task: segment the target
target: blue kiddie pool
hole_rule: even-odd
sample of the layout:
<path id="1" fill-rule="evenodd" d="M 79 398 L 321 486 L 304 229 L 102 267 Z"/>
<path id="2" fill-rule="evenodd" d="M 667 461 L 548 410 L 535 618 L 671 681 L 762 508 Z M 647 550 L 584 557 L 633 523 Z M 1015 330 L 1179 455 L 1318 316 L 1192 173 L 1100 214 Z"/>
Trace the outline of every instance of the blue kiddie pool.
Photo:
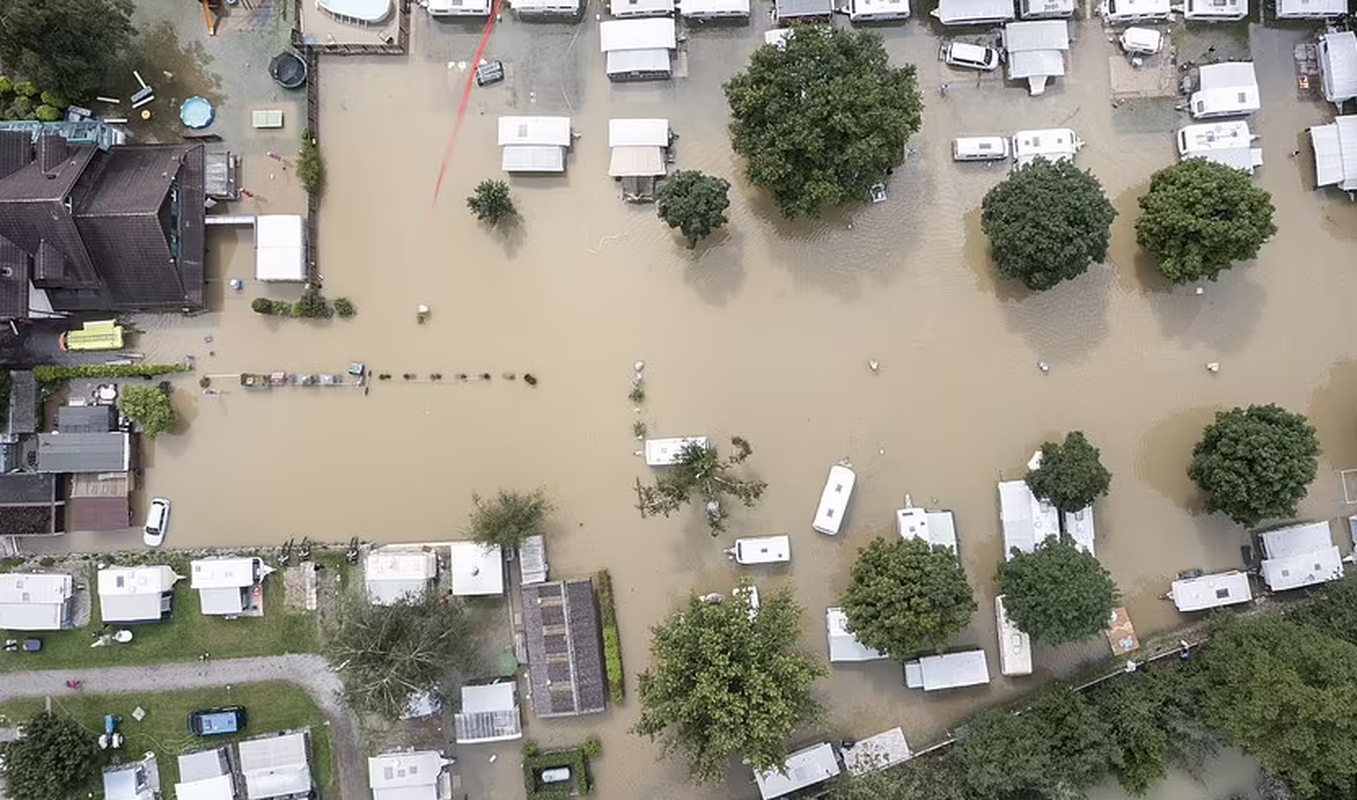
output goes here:
<path id="1" fill-rule="evenodd" d="M 210 102 L 200 96 L 194 96 L 186 99 L 181 106 L 180 111 L 181 120 L 185 126 L 191 129 L 200 129 L 210 125 L 214 118 L 214 109 Z"/>

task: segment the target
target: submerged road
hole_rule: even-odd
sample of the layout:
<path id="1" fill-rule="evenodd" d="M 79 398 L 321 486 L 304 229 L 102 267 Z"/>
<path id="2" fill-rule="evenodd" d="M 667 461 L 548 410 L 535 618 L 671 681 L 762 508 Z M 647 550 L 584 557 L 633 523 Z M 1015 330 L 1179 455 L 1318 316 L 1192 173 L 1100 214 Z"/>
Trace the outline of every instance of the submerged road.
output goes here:
<path id="1" fill-rule="evenodd" d="M 76 670 L 29 671 L 6 674 L 0 684 L 0 701 L 51 696 L 70 696 L 78 693 L 120 694 L 220 687 L 225 685 L 279 681 L 295 684 L 313 698 L 327 719 L 342 797 L 351 800 L 366 796 L 367 786 L 366 763 L 360 748 L 354 718 L 341 696 L 342 683 L 320 655 L 283 655 L 279 656 L 214 660 L 162 665 Z M 65 682 L 75 680 L 84 682 L 80 690 L 69 689 Z"/>

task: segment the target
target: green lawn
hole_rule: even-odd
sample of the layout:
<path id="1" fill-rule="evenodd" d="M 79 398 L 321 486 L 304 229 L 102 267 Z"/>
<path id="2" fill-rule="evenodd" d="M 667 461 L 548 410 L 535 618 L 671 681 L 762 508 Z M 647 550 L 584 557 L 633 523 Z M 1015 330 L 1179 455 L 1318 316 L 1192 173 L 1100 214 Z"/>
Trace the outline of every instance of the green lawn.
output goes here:
<path id="1" fill-rule="evenodd" d="M 158 759 L 163 796 L 171 798 L 178 775 L 176 755 L 269 732 L 309 727 L 313 773 L 322 798 L 339 798 L 334 760 L 324 716 L 308 695 L 294 686 L 284 683 L 259 683 L 223 688 L 170 692 L 147 695 L 107 695 L 79 694 L 53 699 L 53 712 L 70 715 L 96 735 L 102 732 L 104 715 L 110 713 L 120 716 L 125 740 L 121 753 L 122 761 L 126 762 L 147 751 L 154 752 Z M 247 710 L 247 729 L 242 735 L 201 738 L 187 733 L 187 716 L 191 710 L 241 704 Z M 14 721 L 23 721 L 44 709 L 43 699 L 12 701 L 0 706 L 0 714 Z M 131 716 L 137 705 L 147 711 L 147 716 L 139 723 Z"/>

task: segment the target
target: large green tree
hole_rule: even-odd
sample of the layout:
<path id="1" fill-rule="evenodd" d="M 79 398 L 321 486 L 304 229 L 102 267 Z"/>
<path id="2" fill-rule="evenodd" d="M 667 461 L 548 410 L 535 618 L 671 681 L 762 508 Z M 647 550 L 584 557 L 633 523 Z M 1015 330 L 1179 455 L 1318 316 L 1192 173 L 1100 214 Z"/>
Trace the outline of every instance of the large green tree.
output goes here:
<path id="1" fill-rule="evenodd" d="M 748 441 L 738 436 L 731 439 L 734 452 L 723 460 L 714 446 L 688 442 L 677 455 L 674 464 L 651 485 L 643 485 L 637 480 L 638 509 L 643 517 L 658 514 L 668 516 L 690 502 L 695 495 L 702 503 L 711 535 L 715 537 L 724 531 L 729 511 L 721 499 L 728 497 L 740 501 L 746 506 L 754 506 L 768 485 L 763 481 L 741 478 L 732 471 L 752 454 L 752 448 Z"/>
<path id="2" fill-rule="evenodd" d="M 0 62 L 8 69 L 34 82 L 42 89 L 60 94 L 73 101 L 87 100 L 105 86 L 119 59 L 130 45 L 135 31 L 131 22 L 133 3 L 129 0 L 0 0 Z"/>
<path id="3" fill-rule="evenodd" d="M 1208 720 L 1233 743 L 1255 754 L 1265 768 L 1284 777 L 1302 798 L 1352 797 L 1357 785 L 1357 645 L 1327 636 L 1318 630 L 1275 618 L 1264 617 L 1227 622 L 1213 635 L 1204 657 L 1205 707 Z"/>
<path id="4" fill-rule="evenodd" d="M 512 201 L 508 184 L 503 181 L 491 180 L 484 180 L 477 185 L 466 201 L 468 207 L 478 220 L 486 222 L 492 226 L 517 214 L 517 209 Z"/>
<path id="5" fill-rule="evenodd" d="M 119 400 L 121 412 L 138 425 L 146 436 L 153 438 L 160 434 L 170 432 L 176 423 L 177 416 L 168 391 L 159 387 L 149 386 L 126 385 L 122 388 Z"/>
<path id="6" fill-rule="evenodd" d="M 823 208 L 866 198 L 871 187 L 904 159 L 906 141 L 921 125 L 922 106 L 913 65 L 891 67 L 880 36 L 818 26 L 800 26 L 782 47 L 767 45 L 756 50 L 747 69 L 730 79 L 724 87 L 732 115 L 732 148 L 746 160 L 746 176 L 752 184 L 769 192 L 785 216 L 792 217 L 815 215 Z"/>
<path id="7" fill-rule="evenodd" d="M 1105 631 L 1112 610 L 1119 600 L 1119 592 L 1111 576 L 1093 555 L 1077 547 L 1068 536 L 1048 539 L 1038 544 L 1032 553 L 1017 552 L 1011 560 L 1000 564 L 996 577 L 997 593 L 1005 595 L 1004 605 L 1009 619 L 1021 630 L 1036 638 L 1052 644 L 1076 641 Z"/>
<path id="8" fill-rule="evenodd" d="M 827 673 L 822 661 L 799 652 L 801 610 L 786 590 L 765 598 L 756 612 L 752 610 L 746 592 L 734 592 L 719 604 L 709 604 L 695 598 L 653 630 L 652 666 L 639 676 L 640 718 L 633 731 L 660 742 L 666 755 L 679 754 L 688 760 L 693 778 L 702 783 L 720 781 L 732 756 L 742 755 L 756 772 L 781 767 L 786 754 L 785 741 L 797 728 L 815 719 L 821 710 L 810 693 L 815 680 Z"/>
<path id="9" fill-rule="evenodd" d="M 1357 644 L 1357 576 L 1323 584 L 1321 594 L 1306 603 L 1297 604 L 1288 610 L 1286 617 L 1294 623 L 1315 628 L 1329 636 Z"/>
<path id="10" fill-rule="evenodd" d="M 1134 673 L 1104 682 L 1090 691 L 1088 698 L 1099 717 L 1106 721 L 1113 746 L 1110 766 L 1122 787 L 1131 795 L 1142 795 L 1166 775 L 1170 751 L 1170 742 L 1163 715 L 1166 698 L 1163 684 L 1150 674 Z"/>
<path id="11" fill-rule="evenodd" d="M 1269 192 L 1256 185 L 1247 173 L 1206 159 L 1193 158 L 1163 169 L 1152 176 L 1148 192 L 1139 199 L 1141 215 L 1136 224 L 1137 243 L 1158 261 L 1160 271 L 1173 283 L 1186 283 L 1207 279 L 1213 281 L 1236 261 L 1255 258 L 1262 245 L 1277 231 L 1273 218 L 1274 209 Z"/>
<path id="12" fill-rule="evenodd" d="M 924 540 L 895 538 L 889 541 L 878 537 L 862 550 L 852 569 L 850 584 L 840 600 L 850 628 L 861 643 L 900 661 L 923 651 L 939 651 L 969 623 L 978 606 L 964 572 L 952 551 L 942 546 L 931 547 Z"/>
<path id="13" fill-rule="evenodd" d="M 690 170 L 680 170 L 668 177 L 661 186 L 656 195 L 657 216 L 672 228 L 680 228 L 689 249 L 694 248 L 697 243 L 726 224 L 727 220 L 726 210 L 729 206 L 728 191 L 730 186 L 729 182 L 721 178 Z"/>
<path id="14" fill-rule="evenodd" d="M 523 492 L 500 490 L 488 501 L 473 493 L 473 510 L 470 515 L 469 536 L 475 541 L 485 545 L 496 545 L 506 549 L 516 548 L 525 538 L 542 533 L 543 522 L 554 507 L 542 489 L 537 489 L 530 492 Z"/>
<path id="15" fill-rule="evenodd" d="M 1092 504 L 1096 498 L 1106 495 L 1110 486 L 1111 474 L 1101 463 L 1099 449 L 1090 444 L 1082 431 L 1074 431 L 1067 434 L 1063 443 L 1045 442 L 1041 447 L 1041 459 L 1038 468 L 1027 472 L 1026 483 L 1037 497 L 1048 500 L 1058 509 L 1068 512 L 1076 512 Z"/>
<path id="16" fill-rule="evenodd" d="M 1110 238 L 1110 227 L 1117 212 L 1106 197 L 1101 185 L 1091 172 L 1081 171 L 1067 160 L 1053 162 L 1039 158 L 1014 172 L 987 193 L 982 203 L 981 227 L 990 240 L 992 257 L 1001 276 L 1021 282 L 1031 290 L 1044 290 L 1083 274 L 1092 263 L 1105 260 Z"/>
<path id="17" fill-rule="evenodd" d="M 1201 440 L 1194 447 L 1188 475 L 1206 495 L 1206 511 L 1223 512 L 1241 526 L 1252 526 L 1265 519 L 1292 517 L 1316 476 L 1320 449 L 1315 430 L 1304 416 L 1271 404 L 1218 412 L 1213 423 L 1205 429 Z"/>
<path id="18" fill-rule="evenodd" d="M 827 800 L 972 800 L 967 796 L 958 760 L 953 758 L 933 757 L 919 757 L 891 767 L 856 775 L 845 770 L 828 785 Z"/>
<path id="19" fill-rule="evenodd" d="M 98 748 L 95 736 L 71 717 L 44 712 L 30 719 L 23 727 L 23 737 L 3 745 L 4 766 L 3 781 L 6 795 L 14 800 L 64 800 L 84 796 L 98 774 Z"/>

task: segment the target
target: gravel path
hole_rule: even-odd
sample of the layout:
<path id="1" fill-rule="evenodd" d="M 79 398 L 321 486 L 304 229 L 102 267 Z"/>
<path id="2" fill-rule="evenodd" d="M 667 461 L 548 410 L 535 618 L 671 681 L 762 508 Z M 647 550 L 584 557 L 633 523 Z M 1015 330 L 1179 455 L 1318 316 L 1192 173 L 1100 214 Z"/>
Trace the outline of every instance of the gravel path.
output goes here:
<path id="1" fill-rule="evenodd" d="M 66 681 L 83 680 L 82 692 L 98 694 L 144 693 L 213 687 L 235 684 L 282 681 L 297 685 L 311 696 L 328 719 L 330 734 L 338 769 L 339 782 L 343 798 L 354 800 L 367 796 L 366 762 L 362 754 L 353 717 L 340 696 L 341 684 L 322 657 L 314 655 L 285 655 L 268 657 L 212 660 L 204 662 L 78 670 L 27 671 L 7 674 L 0 682 L 0 702 L 23 698 L 70 695 L 78 691 L 67 688 Z"/>

